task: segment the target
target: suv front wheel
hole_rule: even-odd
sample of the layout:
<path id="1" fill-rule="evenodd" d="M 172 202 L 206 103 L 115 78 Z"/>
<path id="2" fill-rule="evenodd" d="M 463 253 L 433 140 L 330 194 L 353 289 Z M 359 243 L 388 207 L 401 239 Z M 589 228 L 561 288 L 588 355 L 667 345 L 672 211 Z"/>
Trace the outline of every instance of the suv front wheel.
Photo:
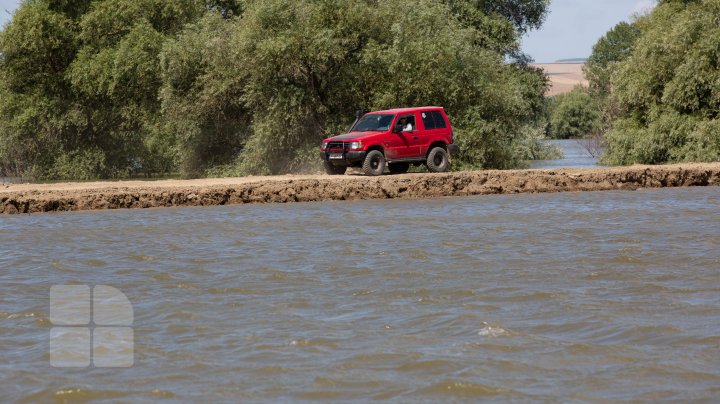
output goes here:
<path id="1" fill-rule="evenodd" d="M 367 175 L 374 176 L 378 176 L 383 174 L 386 165 L 386 161 L 384 155 L 381 151 L 377 150 L 373 150 L 368 152 L 366 156 L 362 166 L 363 172 Z"/>
<path id="2" fill-rule="evenodd" d="M 434 147 L 428 155 L 426 163 L 429 171 L 435 173 L 444 172 L 448 171 L 449 167 L 449 159 L 447 151 L 441 147 Z"/>

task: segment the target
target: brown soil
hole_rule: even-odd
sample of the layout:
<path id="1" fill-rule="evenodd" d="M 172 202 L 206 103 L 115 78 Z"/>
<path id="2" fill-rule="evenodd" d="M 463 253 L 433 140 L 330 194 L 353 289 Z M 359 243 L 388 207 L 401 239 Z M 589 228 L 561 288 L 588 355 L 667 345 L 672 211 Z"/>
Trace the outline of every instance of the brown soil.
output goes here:
<path id="1" fill-rule="evenodd" d="M 588 82 L 586 79 L 582 70 L 583 64 L 569 63 L 552 63 L 548 64 L 535 64 L 534 66 L 543 69 L 549 77 L 551 86 L 546 95 L 552 96 L 572 91 L 577 85 L 588 86 Z"/>
<path id="2" fill-rule="evenodd" d="M 321 175 L 231 178 L 221 179 L 76 183 L 3 185 L 0 189 L 0 213 L 8 214 L 86 210 L 188 206 L 208 206 L 250 203 L 274 203 L 345 200 L 408 198 L 426 198 L 452 196 L 579 191 L 624 190 L 647 188 L 720 185 L 720 163 L 654 166 L 637 166 L 616 168 L 458 172 L 442 174 L 410 174 L 375 177 L 348 175 L 338 177 Z"/>

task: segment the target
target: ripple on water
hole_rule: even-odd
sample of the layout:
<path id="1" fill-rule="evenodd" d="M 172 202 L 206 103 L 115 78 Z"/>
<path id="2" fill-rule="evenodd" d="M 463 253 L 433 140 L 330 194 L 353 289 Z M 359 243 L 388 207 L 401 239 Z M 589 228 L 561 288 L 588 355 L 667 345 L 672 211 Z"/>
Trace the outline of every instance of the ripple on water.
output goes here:
<path id="1" fill-rule="evenodd" d="M 477 399 L 492 398 L 490 397 L 508 399 L 518 396 L 514 391 L 489 385 L 465 381 L 445 380 L 417 390 L 412 395 L 425 396 L 435 396 L 439 399 L 456 397 L 457 398 Z"/>

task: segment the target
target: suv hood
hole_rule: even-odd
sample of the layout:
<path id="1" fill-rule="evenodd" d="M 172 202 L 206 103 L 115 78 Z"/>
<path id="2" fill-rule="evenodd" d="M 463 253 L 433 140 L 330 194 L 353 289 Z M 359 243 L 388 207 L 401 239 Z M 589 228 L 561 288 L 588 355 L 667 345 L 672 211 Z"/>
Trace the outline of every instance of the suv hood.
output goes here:
<path id="1" fill-rule="evenodd" d="M 353 132 L 345 134 L 332 137 L 328 140 L 337 141 L 342 141 L 361 140 L 369 136 L 379 134 L 385 132 L 377 131 L 369 131 L 365 132 Z"/>

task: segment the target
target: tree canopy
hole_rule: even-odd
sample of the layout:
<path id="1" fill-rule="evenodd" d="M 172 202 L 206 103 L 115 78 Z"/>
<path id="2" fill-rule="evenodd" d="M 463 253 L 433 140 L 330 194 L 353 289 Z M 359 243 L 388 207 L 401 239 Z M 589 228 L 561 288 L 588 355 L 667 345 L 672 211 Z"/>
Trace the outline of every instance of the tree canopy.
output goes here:
<path id="1" fill-rule="evenodd" d="M 606 138 L 608 149 L 604 159 L 609 164 L 653 163 L 692 161 L 719 161 L 720 157 L 720 50 L 718 39 L 720 35 L 720 0 L 667 0 L 661 2 L 649 16 L 641 17 L 636 23 L 640 33 L 632 52 L 625 60 L 619 63 L 612 76 L 612 96 L 619 106 L 620 116 Z"/>
<path id="2" fill-rule="evenodd" d="M 508 19 L 515 27 L 521 35 L 532 29 L 539 29 L 545 20 L 550 2 L 550 0 L 484 0 L 479 3 L 485 12 L 496 13 Z"/>
<path id="3" fill-rule="evenodd" d="M 547 80 L 541 72 L 522 64 L 507 64 L 507 56 L 519 56 L 518 37 L 527 30 L 539 27 L 545 17 L 548 0 L 387 0 L 317 0 L 298 2 L 279 0 L 83 0 L 34 0 L 23 3 L 0 36 L 0 169 L 9 173 L 52 179 L 77 179 L 125 176 L 139 172 L 158 173 L 180 170 L 186 177 L 213 174 L 270 174 L 301 170 L 316 165 L 319 140 L 342 131 L 352 120 L 356 109 L 370 110 L 400 106 L 440 104 L 449 112 L 464 151 L 459 162 L 463 166 L 508 168 L 521 164 L 538 142 Z"/>
<path id="4" fill-rule="evenodd" d="M 597 101 L 592 98 L 585 87 L 576 87 L 573 91 L 556 96 L 552 101 L 550 127 L 550 136 L 557 139 L 580 138 L 584 137 L 599 128 L 600 122 L 600 109 Z"/>
<path id="5" fill-rule="evenodd" d="M 633 23 L 621 22 L 605 34 L 593 47 L 591 55 L 584 67 L 584 72 L 590 84 L 590 90 L 593 95 L 600 98 L 605 98 L 611 93 L 611 78 L 612 72 L 619 62 L 623 61 L 631 55 L 637 40 L 640 34 L 639 28 Z"/>

